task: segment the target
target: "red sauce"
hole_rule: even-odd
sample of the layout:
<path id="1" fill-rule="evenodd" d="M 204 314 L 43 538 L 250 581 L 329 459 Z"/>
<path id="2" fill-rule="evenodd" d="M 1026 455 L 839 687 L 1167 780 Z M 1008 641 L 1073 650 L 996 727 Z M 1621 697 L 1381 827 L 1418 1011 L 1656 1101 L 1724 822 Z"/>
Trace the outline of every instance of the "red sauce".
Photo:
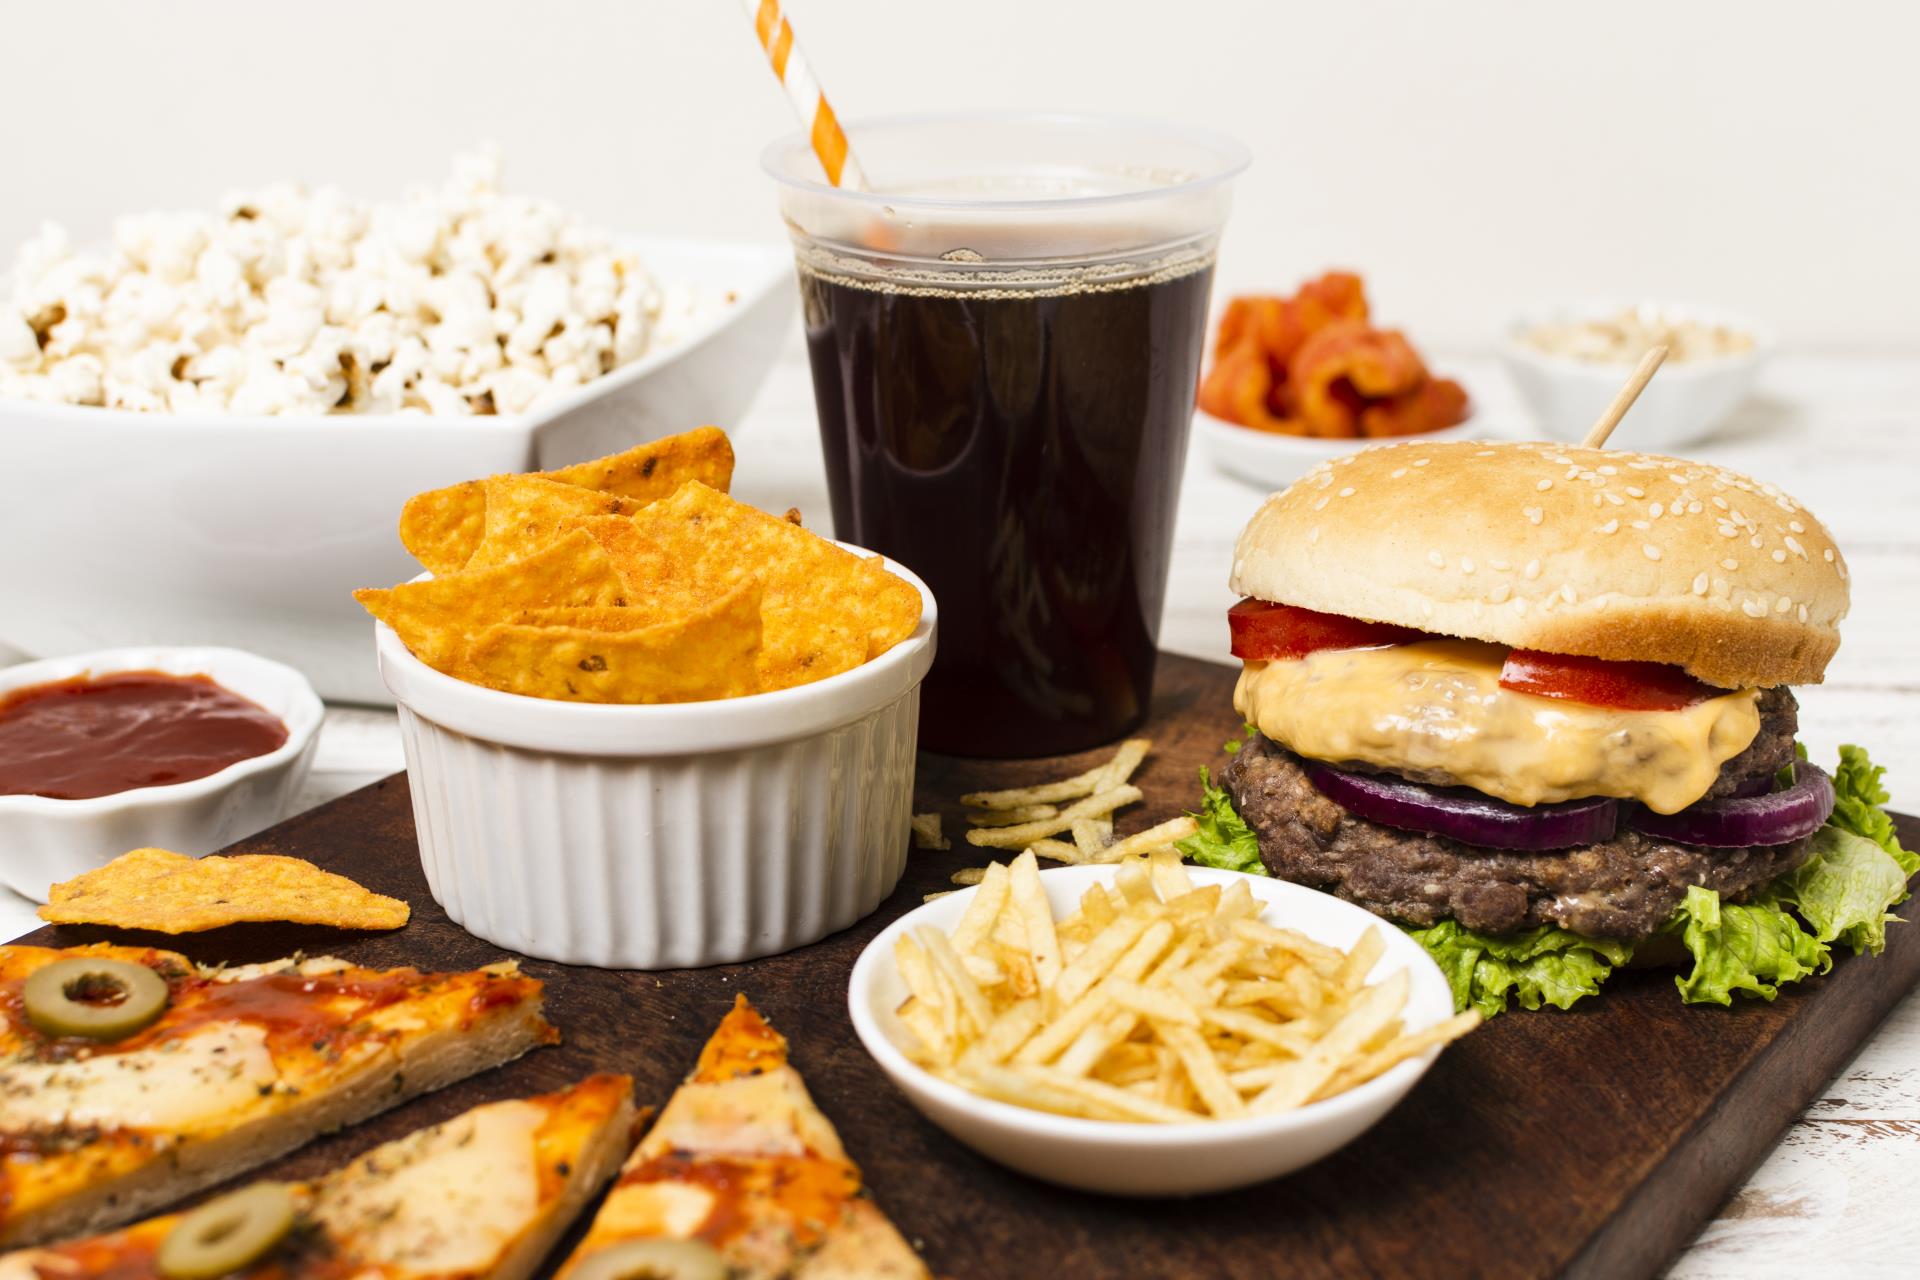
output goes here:
<path id="1" fill-rule="evenodd" d="M 95 677 L 86 676 L 18 689 L 0 698 L 0 794 L 25 794 L 61 799 L 85 799 L 199 779 L 240 761 L 272 752 L 288 740 L 284 722 L 204 675 L 179 676 L 153 671 L 128 671 Z"/>

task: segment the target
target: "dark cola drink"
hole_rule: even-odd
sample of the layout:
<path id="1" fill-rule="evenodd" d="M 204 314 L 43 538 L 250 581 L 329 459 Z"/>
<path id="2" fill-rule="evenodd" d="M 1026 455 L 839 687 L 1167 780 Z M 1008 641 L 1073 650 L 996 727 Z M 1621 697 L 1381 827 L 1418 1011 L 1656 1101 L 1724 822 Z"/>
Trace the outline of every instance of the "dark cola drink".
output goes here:
<path id="1" fill-rule="evenodd" d="M 1148 708 L 1171 540 L 1201 357 L 1213 265 L 1201 258 L 1131 280 L 1035 289 L 903 287 L 801 267 L 804 316 L 837 537 L 896 558 L 928 582 L 939 606 L 938 654 L 922 692 L 921 743 L 926 749 L 969 756 L 1052 756 L 1110 741 L 1140 724 Z"/>

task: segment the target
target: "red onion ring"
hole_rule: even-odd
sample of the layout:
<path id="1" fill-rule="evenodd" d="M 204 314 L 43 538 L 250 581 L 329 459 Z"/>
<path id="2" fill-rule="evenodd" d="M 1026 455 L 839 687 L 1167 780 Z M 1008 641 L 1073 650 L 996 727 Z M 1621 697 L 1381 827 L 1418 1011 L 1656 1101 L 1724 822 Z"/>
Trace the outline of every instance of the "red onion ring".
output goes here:
<path id="1" fill-rule="evenodd" d="M 1527 851 L 1558 850 L 1597 843 L 1612 838 L 1617 828 L 1618 801 L 1601 797 L 1532 806 L 1512 805 L 1466 787 L 1430 787 L 1393 777 L 1340 770 L 1318 761 L 1301 759 L 1300 764 L 1315 789 L 1359 816 L 1388 826 L 1445 837 L 1486 848 Z"/>
<path id="2" fill-rule="evenodd" d="M 1758 796 L 1700 801 L 1674 814 L 1662 815 L 1636 804 L 1628 807 L 1625 819 L 1630 827 L 1650 836 L 1703 847 L 1730 848 L 1781 845 L 1811 834 L 1827 821 L 1835 805 L 1835 791 L 1830 777 L 1817 767 L 1803 761 L 1795 764 L 1794 782 L 1787 788 Z"/>

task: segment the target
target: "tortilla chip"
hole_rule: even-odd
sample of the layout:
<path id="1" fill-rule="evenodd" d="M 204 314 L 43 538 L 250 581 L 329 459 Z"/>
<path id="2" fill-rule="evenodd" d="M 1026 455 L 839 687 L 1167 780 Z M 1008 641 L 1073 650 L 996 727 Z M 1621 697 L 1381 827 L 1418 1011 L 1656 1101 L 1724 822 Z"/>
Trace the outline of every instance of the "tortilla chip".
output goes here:
<path id="1" fill-rule="evenodd" d="M 532 475 L 502 475 L 482 481 L 485 506 L 483 539 L 465 564 L 467 572 L 523 558 L 556 541 L 565 531 L 564 522 L 598 516 L 629 516 L 646 506 L 641 500 L 598 492 Z"/>
<path id="2" fill-rule="evenodd" d="M 922 601 L 916 588 L 886 570 L 878 558 L 857 556 L 786 520 L 738 502 L 697 482 L 688 482 L 670 499 L 654 504 L 627 520 L 639 537 L 615 533 L 603 541 L 635 600 L 652 600 L 658 593 L 722 592 L 756 575 L 764 580 L 761 680 L 765 690 L 808 683 L 859 666 L 910 636 L 919 622 Z"/>
<path id="3" fill-rule="evenodd" d="M 465 664 L 470 642 L 502 617 L 536 609 L 585 606 L 623 606 L 627 592 L 607 555 L 589 533 L 575 529 L 548 547 L 525 558 L 490 568 L 456 573 L 386 589 L 366 588 L 353 593 L 370 614 L 394 629 L 410 651 L 429 666 L 457 678 L 469 678 Z"/>
<path id="4" fill-rule="evenodd" d="M 406 902 L 372 892 L 349 878 L 323 870 L 301 859 L 274 855 L 211 856 L 199 859 L 157 848 L 139 848 L 124 854 L 102 867 L 50 887 L 48 904 L 38 909 L 41 919 L 60 924 L 90 924 L 175 934 L 197 932 L 245 922 L 281 922 L 369 930 L 394 930 L 406 924 L 411 912 Z"/>
<path id="5" fill-rule="evenodd" d="M 729 488 L 734 460 L 731 444 L 717 427 L 705 427 L 643 444 L 621 453 L 535 475 L 545 479 L 646 502 L 668 497 L 688 480 L 696 480 L 723 492 Z M 484 481 L 473 480 L 416 495 L 405 504 L 398 529 L 404 546 L 427 569 L 439 575 L 463 568 L 482 542 L 486 531 Z"/>
<path id="6" fill-rule="evenodd" d="M 485 630 L 471 648 L 470 665 L 478 682 L 507 692 L 545 698 L 603 703 L 672 703 L 736 697 L 758 692 L 757 662 L 761 641 L 761 586 L 751 579 L 697 614 L 634 629 L 615 630 L 555 625 L 498 624 Z M 557 611 L 617 614 L 622 610 Z"/>

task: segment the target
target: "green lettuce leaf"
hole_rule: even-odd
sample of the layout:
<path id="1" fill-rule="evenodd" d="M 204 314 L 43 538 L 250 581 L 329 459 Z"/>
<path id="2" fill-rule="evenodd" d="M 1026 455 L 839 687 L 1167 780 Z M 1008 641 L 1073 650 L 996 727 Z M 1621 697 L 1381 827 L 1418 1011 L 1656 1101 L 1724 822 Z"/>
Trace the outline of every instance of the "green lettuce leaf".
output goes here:
<path id="1" fill-rule="evenodd" d="M 1675 978 L 1684 1002 L 1730 1005 L 1732 993 L 1739 990 L 1773 1001 L 1780 986 L 1831 967 L 1827 945 L 1812 935 L 1770 894 L 1745 904 L 1723 903 L 1715 891 L 1692 885 L 1668 927 L 1677 928 L 1695 963 L 1690 973 Z"/>
<path id="2" fill-rule="evenodd" d="M 1227 793 L 1212 783 L 1209 770 L 1204 766 L 1199 770 L 1203 791 L 1201 810 L 1192 814 L 1198 822 L 1199 832 L 1176 843 L 1176 847 L 1186 857 L 1201 865 L 1262 875 L 1268 874 L 1260 855 L 1257 837 L 1236 812 Z"/>
<path id="3" fill-rule="evenodd" d="M 1889 851 L 1870 839 L 1830 823 L 1820 828 L 1812 839 L 1813 854 L 1804 865 L 1768 886 L 1772 900 L 1792 908 L 1812 929 L 1813 936 L 1822 943 L 1842 942 L 1855 952 L 1879 954 L 1885 946 L 1885 924 L 1898 919 L 1889 909 L 1908 898 L 1907 872 Z"/>
<path id="4" fill-rule="evenodd" d="M 1564 1010 L 1583 997 L 1597 994 L 1600 984 L 1632 955 L 1632 945 L 1618 940 L 1587 938 L 1554 926 L 1543 926 L 1512 935 L 1491 935 L 1469 930 L 1450 918 L 1425 929 L 1408 929 L 1408 933 L 1432 955 L 1449 981 L 1457 1011 L 1473 1008 L 1490 1018 L 1504 1011 L 1512 1000 L 1532 1011 L 1547 1003 Z"/>
<path id="5" fill-rule="evenodd" d="M 1854 745 L 1842 745 L 1840 749 L 1840 762 L 1834 774 L 1836 805 L 1828 824 L 1875 843 L 1896 861 L 1909 878 L 1920 870 L 1920 853 L 1904 849 L 1898 840 L 1890 817 L 1883 807 L 1891 797 L 1882 783 L 1884 768 L 1873 765 L 1864 748 Z"/>

